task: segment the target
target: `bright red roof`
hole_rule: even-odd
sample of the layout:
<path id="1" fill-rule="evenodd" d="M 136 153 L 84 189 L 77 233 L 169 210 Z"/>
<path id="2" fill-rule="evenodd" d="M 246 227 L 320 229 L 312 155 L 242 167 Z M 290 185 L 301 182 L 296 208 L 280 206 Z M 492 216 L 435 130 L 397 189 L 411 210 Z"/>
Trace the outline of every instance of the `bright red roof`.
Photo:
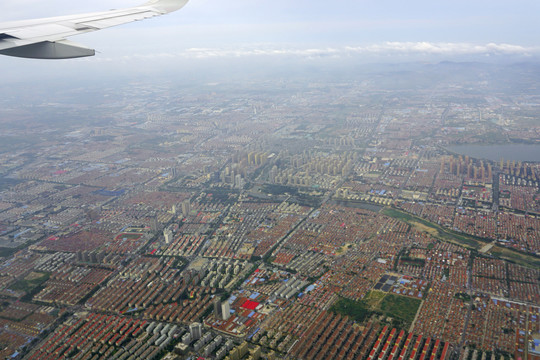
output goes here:
<path id="1" fill-rule="evenodd" d="M 246 300 L 241 306 L 241 307 L 252 310 L 256 310 L 255 309 L 259 304 L 260 303 L 250 300 Z"/>

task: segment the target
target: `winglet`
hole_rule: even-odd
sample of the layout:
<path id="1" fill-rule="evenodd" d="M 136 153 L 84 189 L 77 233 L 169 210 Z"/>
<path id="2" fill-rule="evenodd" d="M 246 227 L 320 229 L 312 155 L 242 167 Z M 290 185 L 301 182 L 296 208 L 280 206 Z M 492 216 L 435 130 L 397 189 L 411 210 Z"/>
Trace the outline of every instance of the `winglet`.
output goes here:
<path id="1" fill-rule="evenodd" d="M 79 45 L 66 41 L 60 41 L 54 42 L 47 41 L 16 47 L 0 50 L 0 54 L 17 57 L 39 59 L 64 59 L 91 56 L 95 56 L 95 50 L 83 47 Z"/>
<path id="2" fill-rule="evenodd" d="M 186 5 L 189 0 L 151 0 L 143 5 L 143 7 L 151 7 L 156 10 L 163 13 L 169 13 L 178 10 L 184 6 Z"/>

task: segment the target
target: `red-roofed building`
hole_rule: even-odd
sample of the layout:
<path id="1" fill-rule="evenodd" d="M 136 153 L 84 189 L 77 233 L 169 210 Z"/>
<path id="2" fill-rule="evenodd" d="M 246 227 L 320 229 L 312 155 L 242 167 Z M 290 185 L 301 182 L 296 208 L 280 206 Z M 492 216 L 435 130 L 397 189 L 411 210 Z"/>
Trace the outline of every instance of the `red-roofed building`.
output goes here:
<path id="1" fill-rule="evenodd" d="M 260 303 L 251 300 L 247 300 L 240 306 L 242 307 L 251 310 L 255 310 L 259 304 Z"/>

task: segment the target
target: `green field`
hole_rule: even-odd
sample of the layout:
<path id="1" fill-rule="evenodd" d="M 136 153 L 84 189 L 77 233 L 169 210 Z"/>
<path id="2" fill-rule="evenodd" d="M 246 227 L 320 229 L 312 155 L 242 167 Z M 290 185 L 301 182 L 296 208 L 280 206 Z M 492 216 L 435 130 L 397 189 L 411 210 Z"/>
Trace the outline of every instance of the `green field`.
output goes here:
<path id="1" fill-rule="evenodd" d="M 24 278 L 16 282 L 8 288 L 12 290 L 17 291 L 22 291 L 26 293 L 30 293 L 35 289 L 40 286 L 50 278 L 50 274 L 41 272 L 32 272 Z"/>
<path id="2" fill-rule="evenodd" d="M 386 315 L 396 319 L 401 323 L 404 328 L 409 328 L 414 319 L 416 314 L 421 303 L 420 299 L 411 298 L 403 296 L 391 294 L 387 294 L 382 301 L 381 306 L 381 311 Z"/>
<path id="3" fill-rule="evenodd" d="M 330 309 L 330 311 L 339 314 L 347 316 L 354 320 L 358 322 L 362 322 L 372 313 L 367 307 L 365 303 L 361 301 L 356 301 L 344 298 L 340 298 Z"/>
<path id="4" fill-rule="evenodd" d="M 405 329 L 408 329 L 413 321 L 421 303 L 420 299 L 411 298 L 399 295 L 389 294 L 379 291 L 371 291 L 360 301 L 355 301 L 344 298 L 339 299 L 330 309 L 332 312 L 348 316 L 352 319 L 359 322 L 363 321 L 372 315 L 382 315 L 392 319 L 392 325 Z"/>
<path id="5" fill-rule="evenodd" d="M 370 291 L 362 300 L 362 302 L 366 304 L 369 309 L 375 310 L 380 309 L 380 305 L 386 295 L 386 293 L 381 291 Z"/>

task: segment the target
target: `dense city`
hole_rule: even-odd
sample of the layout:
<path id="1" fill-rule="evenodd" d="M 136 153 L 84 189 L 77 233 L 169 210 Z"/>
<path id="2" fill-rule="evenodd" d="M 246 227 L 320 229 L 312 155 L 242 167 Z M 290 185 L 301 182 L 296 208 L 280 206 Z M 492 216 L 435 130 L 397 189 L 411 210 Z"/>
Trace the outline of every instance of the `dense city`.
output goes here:
<path id="1" fill-rule="evenodd" d="M 496 88 L 480 77 L 436 80 L 434 85 L 399 85 L 409 75 L 392 74 L 335 81 L 281 77 L 239 84 L 219 83 L 179 86 L 173 80 L 149 83 L 142 80 L 53 94 L 41 94 L 39 102 L 14 103 L 8 97 L 1 100 L 0 116 L 0 357 L 16 359 L 383 359 L 540 359 L 540 135 L 538 90 Z"/>

